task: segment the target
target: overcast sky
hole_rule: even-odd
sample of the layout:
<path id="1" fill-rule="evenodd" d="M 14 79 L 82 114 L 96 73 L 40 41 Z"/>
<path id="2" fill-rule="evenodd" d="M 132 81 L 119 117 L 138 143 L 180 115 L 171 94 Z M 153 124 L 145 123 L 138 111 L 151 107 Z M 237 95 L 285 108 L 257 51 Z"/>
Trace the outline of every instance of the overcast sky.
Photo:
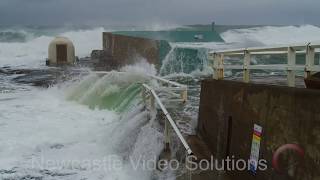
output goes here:
<path id="1" fill-rule="evenodd" d="M 73 24 L 82 25 L 86 24 L 91 25 L 128 25 L 167 24 L 208 24 L 213 21 L 219 24 L 261 24 L 265 25 L 288 24 L 294 25 L 303 24 L 320 24 L 320 0 L 0 0 L 0 25 L 56 25 Z"/>

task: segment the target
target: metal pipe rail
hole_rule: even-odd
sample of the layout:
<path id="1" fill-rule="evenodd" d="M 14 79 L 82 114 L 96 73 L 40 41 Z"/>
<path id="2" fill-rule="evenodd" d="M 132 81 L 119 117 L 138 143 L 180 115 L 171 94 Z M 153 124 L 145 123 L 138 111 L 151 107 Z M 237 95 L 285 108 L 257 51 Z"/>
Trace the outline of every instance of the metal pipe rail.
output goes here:
<path id="1" fill-rule="evenodd" d="M 224 50 L 218 51 L 214 51 L 209 53 L 209 60 L 213 61 L 214 77 L 212 78 L 219 79 L 224 79 L 224 69 L 236 69 L 243 70 L 243 81 L 247 83 L 250 82 L 250 70 L 283 70 L 287 71 L 287 80 L 288 86 L 293 87 L 295 86 L 295 80 L 296 76 L 295 71 L 305 71 L 305 78 L 310 77 L 312 73 L 320 71 L 320 65 L 315 65 L 315 58 L 316 50 L 316 49 L 320 49 L 320 43 L 310 43 L 306 44 L 299 44 L 287 46 L 260 47 L 245 48 L 239 49 Z M 251 65 L 251 55 L 274 55 L 276 54 L 287 54 L 287 64 Z M 243 56 L 243 65 L 224 65 L 224 56 Z M 306 54 L 306 61 L 305 65 L 296 65 L 296 54 Z"/>
<path id="2" fill-rule="evenodd" d="M 167 93 L 177 95 L 173 92 L 176 91 L 180 91 L 180 98 L 182 99 L 181 101 L 185 103 L 187 100 L 188 90 L 186 85 L 178 84 L 180 83 L 170 81 L 166 79 L 156 76 L 147 74 L 147 76 L 160 82 L 162 83 L 160 84 L 166 84 L 169 86 L 167 87 L 160 87 L 156 90 L 158 91 L 162 91 Z M 123 74 L 127 74 L 127 72 L 123 72 L 115 71 L 111 72 L 103 71 L 91 71 L 92 73 L 99 74 L 104 74 L 102 75 L 114 73 Z"/>
<path id="3" fill-rule="evenodd" d="M 150 95 L 149 97 L 151 109 L 155 110 L 155 104 L 157 103 L 166 117 L 165 126 L 165 142 L 166 146 L 168 146 L 170 142 L 169 135 L 169 123 L 177 136 L 182 143 L 188 154 L 188 155 L 192 155 L 193 153 L 190 147 L 173 120 L 171 116 L 161 101 L 155 90 L 146 84 L 142 84 L 144 88 L 145 91 L 143 92 L 145 101 L 147 97 L 146 91 L 148 91 Z M 147 76 L 160 82 L 163 84 L 167 84 L 169 86 L 167 87 L 161 87 L 157 88 L 157 91 L 163 92 L 167 92 L 167 93 L 172 95 L 177 98 L 182 98 L 181 99 L 180 101 L 185 102 L 187 101 L 187 86 L 174 82 L 168 80 L 157 76 L 151 75 L 147 75 Z M 128 72 L 121 72 L 113 71 L 115 72 L 97 71 L 91 71 L 92 73 L 105 75 L 106 74 L 116 73 L 121 74 L 125 74 Z M 178 102 L 179 100 L 174 99 L 172 100 L 171 98 L 170 102 Z M 174 92 L 176 91 L 181 91 L 180 97 L 178 97 L 180 96 Z"/>
<path id="4" fill-rule="evenodd" d="M 149 77 L 153 79 L 155 79 L 164 83 L 165 83 L 178 87 L 183 88 L 187 88 L 187 86 L 185 85 L 180 84 L 176 82 L 173 82 L 163 78 L 156 76 L 148 74 L 145 74 Z M 89 71 L 96 74 L 108 74 L 115 73 L 122 74 L 126 74 L 129 72 L 113 71 Z"/>
<path id="5" fill-rule="evenodd" d="M 159 97 L 156 93 L 154 89 L 153 89 L 149 86 L 145 84 L 143 84 L 143 86 L 146 90 L 150 92 L 151 96 L 151 98 L 153 98 L 154 99 L 150 101 L 156 103 L 157 103 L 166 117 L 167 121 L 165 121 L 165 144 L 168 145 L 169 145 L 170 141 L 169 142 L 169 137 L 168 122 L 169 122 L 174 131 L 183 145 L 189 155 L 191 155 L 193 153 L 190 147 L 173 120 L 171 116 L 161 101 Z M 154 107 L 156 106 L 152 105 L 150 105 Z"/>
<path id="6" fill-rule="evenodd" d="M 173 85 L 173 86 L 186 89 L 187 87 L 188 86 L 184 85 L 174 82 L 168 80 L 157 76 L 151 75 L 149 75 L 151 78 L 161 81 L 161 82 L 169 84 L 169 85 Z"/>

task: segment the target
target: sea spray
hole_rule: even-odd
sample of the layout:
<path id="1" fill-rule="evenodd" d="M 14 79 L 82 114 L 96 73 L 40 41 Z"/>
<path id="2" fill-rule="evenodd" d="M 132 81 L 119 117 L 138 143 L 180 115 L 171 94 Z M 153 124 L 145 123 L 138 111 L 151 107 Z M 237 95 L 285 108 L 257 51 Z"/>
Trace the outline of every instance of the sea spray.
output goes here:
<path id="1" fill-rule="evenodd" d="M 165 58 L 162 62 L 162 65 L 160 69 L 160 74 L 162 75 L 166 75 L 176 73 L 184 73 L 188 74 L 194 71 L 201 71 L 207 67 L 208 63 L 207 52 L 210 50 L 206 48 L 189 47 L 185 47 L 184 44 L 180 45 L 179 43 L 171 43 L 171 49 Z"/>
<path id="2" fill-rule="evenodd" d="M 105 109 L 114 110 L 120 112 L 124 111 L 136 100 L 136 96 L 140 94 L 142 87 L 142 83 L 149 81 L 145 75 L 136 73 L 125 73 L 111 72 L 104 75 L 91 74 L 82 81 L 71 87 L 68 91 L 67 99 L 76 101 L 82 104 L 85 104 L 92 108 L 98 107 L 100 109 Z"/>
<path id="3" fill-rule="evenodd" d="M 77 56 L 82 57 L 89 56 L 93 49 L 101 49 L 102 40 L 101 33 L 106 30 L 103 28 L 94 28 L 96 29 L 71 31 L 67 32 L 53 33 L 50 35 L 46 35 L 34 36 L 32 32 L 28 32 L 22 31 L 26 37 L 25 40 L 10 42 L 6 42 L 0 41 L 0 67 L 4 66 L 17 67 L 22 67 L 20 66 L 31 68 L 45 67 L 45 59 L 47 58 L 48 50 L 48 46 L 51 40 L 56 36 L 65 36 L 71 39 L 75 46 Z"/>
<path id="4" fill-rule="evenodd" d="M 301 26 L 281 26 L 277 27 L 271 26 L 258 27 L 246 29 L 239 29 L 229 30 L 221 34 L 222 38 L 228 43 L 235 42 L 240 43 L 247 44 L 247 47 L 252 46 L 256 46 L 260 44 L 260 46 L 267 45 L 275 45 L 275 44 L 279 45 L 299 43 L 304 43 L 320 41 L 320 28 L 316 26 L 310 25 L 303 25 Z M 245 42 L 252 42 L 250 44 Z"/>
<path id="5" fill-rule="evenodd" d="M 0 164 L 1 178 L 22 179 L 26 178 L 57 179 L 75 179 L 84 178 L 95 179 L 99 178 L 108 179 L 150 179 L 153 170 L 147 170 L 133 169 L 129 161 L 129 158 L 152 153 L 152 158 L 157 157 L 162 145 L 162 133 L 154 114 L 150 116 L 149 112 L 145 109 L 140 97 L 136 96 L 135 101 L 128 100 L 134 105 L 122 112 L 111 111 L 107 108 L 99 110 L 89 108 L 73 101 L 66 101 L 63 97 L 70 95 L 75 87 L 82 87 L 81 91 L 77 91 L 69 97 L 80 98 L 92 87 L 98 88 L 101 95 L 107 95 L 107 89 L 111 92 L 115 91 L 115 86 L 128 88 L 138 82 L 145 82 L 147 77 L 131 73 L 126 76 L 122 76 L 117 73 L 112 73 L 108 76 L 99 76 L 95 74 L 91 74 L 78 82 L 67 82 L 63 85 L 54 86 L 43 90 L 33 90 L 29 92 L 17 93 L 15 99 L 7 100 L 6 105 L 0 104 L 2 109 L 8 108 L 5 113 L 1 115 L 1 137 L 7 137 L 6 140 L 0 140 L 8 149 L 0 149 L 3 160 Z M 103 82 L 107 84 L 106 89 L 100 89 Z M 103 77 L 107 78 L 95 85 Z M 24 128 L 18 128 L 21 124 Z M 108 86 L 109 82 L 113 85 Z M 125 95 L 120 97 L 129 97 Z M 148 144 L 148 148 L 144 147 Z"/>

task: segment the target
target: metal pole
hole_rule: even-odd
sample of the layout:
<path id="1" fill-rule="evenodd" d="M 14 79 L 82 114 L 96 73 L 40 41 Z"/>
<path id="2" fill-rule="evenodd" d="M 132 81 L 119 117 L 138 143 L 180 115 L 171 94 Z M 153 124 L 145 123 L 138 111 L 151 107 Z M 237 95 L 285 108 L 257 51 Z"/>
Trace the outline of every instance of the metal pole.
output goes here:
<path id="1" fill-rule="evenodd" d="M 184 85 L 174 82 L 168 80 L 157 76 L 151 75 L 150 76 L 150 77 L 158 80 L 168 84 L 171 85 L 179 87 L 186 87 L 186 85 Z"/>
<path id="2" fill-rule="evenodd" d="M 311 76 L 311 70 L 314 65 L 315 59 L 315 49 L 311 47 L 310 48 L 310 43 L 309 43 L 306 48 L 306 61 L 305 74 L 305 78 L 307 78 Z"/>
<path id="3" fill-rule="evenodd" d="M 209 64 L 212 68 L 213 70 L 213 74 L 212 78 L 215 79 L 217 79 L 216 70 L 216 53 L 210 53 L 208 56 Z"/>
<path id="4" fill-rule="evenodd" d="M 164 134 L 165 138 L 165 150 L 170 150 L 170 137 L 169 122 L 165 119 L 164 118 L 165 124 Z"/>
<path id="5" fill-rule="evenodd" d="M 295 73 L 294 68 L 296 64 L 296 53 L 295 51 L 292 47 L 288 47 L 288 59 L 287 76 L 288 86 L 291 87 L 295 87 Z"/>
<path id="6" fill-rule="evenodd" d="M 183 91 L 182 90 L 181 97 L 183 101 L 183 103 L 186 103 L 187 101 L 188 93 L 187 89 Z"/>
<path id="7" fill-rule="evenodd" d="M 243 80 L 245 83 L 249 83 L 250 79 L 250 72 L 249 67 L 251 60 L 251 56 L 249 51 L 245 50 L 244 53 L 243 69 Z"/>
<path id="8" fill-rule="evenodd" d="M 224 79 L 224 54 L 220 54 L 218 57 L 218 79 L 220 80 Z"/>
<path id="9" fill-rule="evenodd" d="M 154 98 L 157 103 L 160 107 L 170 124 L 174 131 L 175 132 L 182 143 L 186 150 L 189 155 L 192 154 L 192 150 L 191 149 L 186 141 L 178 128 L 172 118 L 169 113 L 166 109 L 162 103 L 160 99 L 152 88 L 145 84 L 143 84 L 144 87 L 150 91 Z"/>
<path id="10" fill-rule="evenodd" d="M 212 78 L 219 80 L 223 79 L 224 77 L 224 56 L 225 55 L 221 54 L 214 53 L 214 58 L 213 56 L 214 63 L 213 61 L 214 77 Z"/>

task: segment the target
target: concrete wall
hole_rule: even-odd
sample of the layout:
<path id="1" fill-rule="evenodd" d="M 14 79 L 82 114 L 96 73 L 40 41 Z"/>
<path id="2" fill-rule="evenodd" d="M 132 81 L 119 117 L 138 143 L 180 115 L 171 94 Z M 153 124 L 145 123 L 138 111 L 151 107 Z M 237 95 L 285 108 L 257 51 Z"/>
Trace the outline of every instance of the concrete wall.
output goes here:
<path id="1" fill-rule="evenodd" d="M 133 37 L 121 35 L 111 34 L 113 33 L 103 32 L 103 50 L 102 54 L 102 58 L 100 58 L 100 66 L 110 66 L 111 69 L 116 69 L 125 65 L 132 64 L 143 59 L 152 64 L 159 64 L 159 41 L 148 39 Z"/>
<path id="2" fill-rule="evenodd" d="M 227 156 L 235 155 L 237 159 L 250 159 L 251 148 L 253 129 L 254 124 L 258 124 L 263 127 L 260 154 L 260 159 L 263 158 L 268 161 L 268 171 L 258 171 L 256 175 L 252 175 L 249 171 L 234 171 L 226 172 L 232 180 L 268 179 L 320 179 L 320 91 L 316 90 L 294 88 L 265 85 L 247 84 L 239 82 L 211 80 L 206 80 L 202 82 L 198 129 L 198 134 L 207 145 L 214 156 L 219 159 L 223 159 Z M 282 145 L 289 143 L 298 143 L 305 151 L 305 157 L 304 162 L 292 168 L 286 169 L 281 173 L 277 172 L 273 169 L 271 164 L 274 151 Z M 285 167 L 295 158 L 296 154 L 286 152 L 281 161 L 281 166 Z"/>

